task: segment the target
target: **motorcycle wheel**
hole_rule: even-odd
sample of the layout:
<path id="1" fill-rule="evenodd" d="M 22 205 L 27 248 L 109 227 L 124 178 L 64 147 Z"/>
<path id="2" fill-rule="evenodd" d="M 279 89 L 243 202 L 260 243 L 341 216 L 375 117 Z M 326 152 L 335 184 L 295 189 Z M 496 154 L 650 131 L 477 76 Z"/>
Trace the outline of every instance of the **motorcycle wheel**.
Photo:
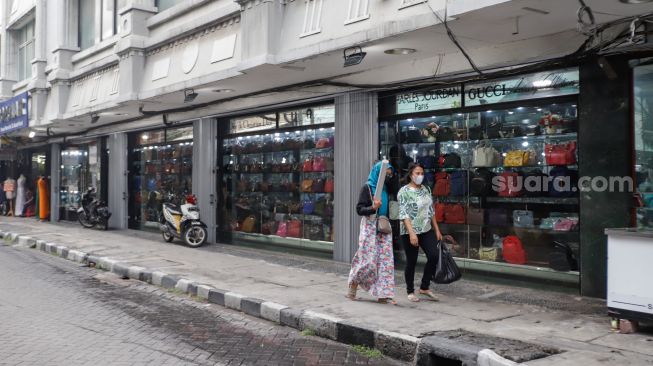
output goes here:
<path id="1" fill-rule="evenodd" d="M 165 232 L 162 232 L 163 239 L 167 242 L 169 243 L 173 241 L 174 240 L 174 236 Z"/>
<path id="2" fill-rule="evenodd" d="M 187 246 L 195 248 L 202 246 L 205 242 L 207 237 L 207 233 L 206 229 L 200 226 L 190 226 L 183 234 L 183 239 Z"/>
<path id="3" fill-rule="evenodd" d="M 78 214 L 78 220 L 83 227 L 88 228 L 92 228 L 96 226 L 96 223 L 93 223 L 89 222 L 85 212 L 82 212 Z"/>

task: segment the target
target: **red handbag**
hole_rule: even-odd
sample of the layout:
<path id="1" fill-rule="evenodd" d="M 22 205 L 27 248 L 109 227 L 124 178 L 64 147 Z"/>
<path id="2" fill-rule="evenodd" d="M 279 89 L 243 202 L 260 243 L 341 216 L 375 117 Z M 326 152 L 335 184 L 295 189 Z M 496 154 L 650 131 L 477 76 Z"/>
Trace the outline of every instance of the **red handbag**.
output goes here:
<path id="1" fill-rule="evenodd" d="M 521 196 L 523 188 L 523 184 L 520 184 L 520 175 L 515 172 L 505 172 L 501 174 L 501 189 L 499 192 L 499 196 L 504 197 L 516 197 Z"/>
<path id="2" fill-rule="evenodd" d="M 547 165 L 573 165 L 577 163 L 576 156 L 577 143 L 573 141 L 572 142 L 561 144 L 545 144 L 545 156 Z"/>
<path id="3" fill-rule="evenodd" d="M 435 206 L 435 213 L 436 221 L 439 223 L 444 222 L 445 216 L 445 205 L 441 203 L 436 203 Z"/>
<path id="4" fill-rule="evenodd" d="M 503 259 L 508 263 L 515 264 L 525 264 L 527 260 L 526 255 L 521 240 L 517 236 L 511 235 L 504 238 L 502 251 L 503 255 Z"/>
<path id="5" fill-rule="evenodd" d="M 324 158 L 322 157 L 315 157 L 313 161 L 312 171 L 315 172 L 324 172 L 326 169 L 326 163 Z"/>
<path id="6" fill-rule="evenodd" d="M 328 138 L 319 138 L 317 142 L 315 147 L 318 149 L 320 149 L 330 147 L 330 139 Z"/>
<path id="7" fill-rule="evenodd" d="M 287 227 L 287 236 L 290 237 L 297 238 L 301 238 L 302 236 L 302 222 L 298 220 L 292 220 L 288 222 Z"/>
<path id="8" fill-rule="evenodd" d="M 324 190 L 326 193 L 333 193 L 334 191 L 334 181 L 332 178 L 328 178 L 325 183 Z"/>
<path id="9" fill-rule="evenodd" d="M 450 184 L 449 175 L 445 172 L 437 172 L 436 175 L 436 180 L 435 185 L 433 191 L 433 196 L 448 196 L 450 193 Z"/>
<path id="10" fill-rule="evenodd" d="M 309 159 L 306 159 L 303 164 L 303 169 L 302 167 L 303 172 L 312 172 L 313 170 L 313 160 Z"/>
<path id="11" fill-rule="evenodd" d="M 281 222 L 280 222 L 277 228 L 276 235 L 285 238 L 287 235 L 287 230 L 288 226 L 287 222 L 283 221 Z"/>
<path id="12" fill-rule="evenodd" d="M 453 204 L 449 205 L 445 205 L 444 212 L 444 222 L 448 224 L 464 224 L 466 219 L 465 214 L 464 206 L 457 204 Z"/>

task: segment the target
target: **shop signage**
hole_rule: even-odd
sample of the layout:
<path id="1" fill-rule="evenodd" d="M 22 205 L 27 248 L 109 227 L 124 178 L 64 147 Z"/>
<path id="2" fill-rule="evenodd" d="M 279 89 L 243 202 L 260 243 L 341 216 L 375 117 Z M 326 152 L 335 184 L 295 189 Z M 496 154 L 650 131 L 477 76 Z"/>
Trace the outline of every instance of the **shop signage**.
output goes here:
<path id="1" fill-rule="evenodd" d="M 465 85 L 465 106 L 473 106 L 532 99 L 576 94 L 579 93 L 579 70 L 575 68 L 573 69 L 567 69 L 550 72 L 543 72 L 507 79 L 476 84 Z"/>
<path id="2" fill-rule="evenodd" d="M 242 133 L 272 129 L 276 128 L 276 114 L 269 114 L 271 115 L 251 116 L 242 118 L 232 119 L 230 122 L 230 133 Z"/>
<path id="3" fill-rule="evenodd" d="M 28 93 L 26 92 L 2 102 L 0 102 L 0 134 L 5 134 L 20 129 L 28 127 L 29 120 L 28 109 Z"/>
<path id="4" fill-rule="evenodd" d="M 396 102 L 397 114 L 401 114 L 457 108 L 461 107 L 462 93 L 460 86 L 452 86 L 452 87 L 422 92 L 403 93 L 396 96 Z"/>

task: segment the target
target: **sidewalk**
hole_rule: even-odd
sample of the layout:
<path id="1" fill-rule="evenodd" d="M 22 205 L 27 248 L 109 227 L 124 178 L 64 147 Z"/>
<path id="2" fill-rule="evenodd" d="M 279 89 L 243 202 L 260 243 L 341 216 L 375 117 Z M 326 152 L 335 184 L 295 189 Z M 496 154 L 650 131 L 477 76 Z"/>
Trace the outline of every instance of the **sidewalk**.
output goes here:
<path id="1" fill-rule="evenodd" d="M 0 231 L 16 233 L 101 257 L 107 257 L 117 261 L 162 272 L 249 297 L 282 304 L 298 310 L 315 312 L 374 329 L 398 333 L 414 337 L 421 337 L 439 331 L 462 329 L 491 336 L 513 339 L 559 349 L 562 353 L 527 363 L 532 366 L 550 365 L 653 365 L 653 336 L 652 332 L 626 335 L 611 332 L 603 301 L 562 294 L 461 280 L 454 285 L 434 287 L 440 295 L 440 302 L 411 303 L 405 297 L 402 272 L 398 271 L 397 306 L 377 304 L 369 295 L 359 292 L 364 300 L 353 302 L 345 298 L 348 265 L 325 260 L 224 245 L 210 245 L 197 249 L 187 248 L 178 243 L 166 244 L 158 234 L 133 231 L 100 231 L 83 229 L 79 225 L 59 223 L 39 223 L 32 219 L 0 217 Z"/>

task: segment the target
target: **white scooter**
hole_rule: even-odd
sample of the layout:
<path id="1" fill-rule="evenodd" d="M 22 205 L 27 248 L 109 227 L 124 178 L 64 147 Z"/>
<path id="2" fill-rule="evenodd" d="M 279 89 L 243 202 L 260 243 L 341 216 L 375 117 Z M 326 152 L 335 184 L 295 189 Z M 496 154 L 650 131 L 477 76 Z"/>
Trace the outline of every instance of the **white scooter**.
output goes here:
<path id="1" fill-rule="evenodd" d="M 172 242 L 175 238 L 182 239 L 187 246 L 196 248 L 201 246 L 206 242 L 207 236 L 207 227 L 200 219 L 199 209 L 196 204 L 196 197 L 193 195 L 186 195 L 184 204 L 180 206 L 172 203 L 163 203 L 162 211 L 160 219 L 160 228 L 163 237 L 166 242 Z"/>

